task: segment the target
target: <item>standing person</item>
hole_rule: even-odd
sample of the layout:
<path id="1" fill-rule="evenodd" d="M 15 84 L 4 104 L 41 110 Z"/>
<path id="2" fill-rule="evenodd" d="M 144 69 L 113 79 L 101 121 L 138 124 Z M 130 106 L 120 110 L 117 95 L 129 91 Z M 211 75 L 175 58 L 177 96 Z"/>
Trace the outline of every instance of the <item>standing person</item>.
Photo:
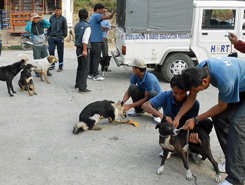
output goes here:
<path id="1" fill-rule="evenodd" d="M 111 28 L 111 25 L 109 20 L 103 20 L 102 22 L 101 20 L 101 25 L 103 38 L 102 49 L 102 55 L 103 57 L 108 56 L 108 40 L 109 32 Z M 102 14 L 105 15 L 107 15 L 107 8 L 104 7 Z"/>
<path id="2" fill-rule="evenodd" d="M 59 5 L 58 4 L 55 8 L 55 13 L 54 15 L 50 17 L 49 21 L 51 25 L 48 30 L 48 32 L 47 34 L 49 37 L 48 41 L 49 47 L 48 46 L 50 56 L 51 55 L 55 55 L 55 47 L 57 46 L 58 55 L 59 63 L 59 69 L 56 71 L 59 72 L 63 71 L 63 65 L 64 47 L 64 38 L 67 37 L 67 21 L 65 17 L 61 15 L 61 6 Z M 53 64 L 50 68 L 50 69 L 54 69 L 55 68 L 55 64 Z"/>
<path id="3" fill-rule="evenodd" d="M 195 101 L 197 94 L 198 93 L 208 88 L 210 84 L 217 88 L 219 92 L 218 99 L 218 104 L 214 106 L 207 111 L 194 118 L 192 118 L 186 121 L 184 129 L 189 130 L 193 128 L 195 124 L 209 117 L 212 117 L 217 136 L 221 147 L 225 155 L 226 161 L 226 172 L 228 175 L 225 180 L 218 185 L 229 185 L 233 184 L 240 185 L 244 185 L 245 175 L 245 116 L 244 118 L 245 110 L 245 61 L 234 57 L 220 57 L 216 58 L 208 59 L 200 63 L 197 67 L 193 67 L 183 71 L 182 76 L 182 85 L 185 90 L 190 91 L 189 95 L 183 105 L 177 116 L 175 118 L 173 122 L 176 128 L 178 126 L 180 118 L 188 111 Z"/>
<path id="4" fill-rule="evenodd" d="M 47 57 L 48 55 L 47 47 L 45 43 L 46 43 L 44 32 L 44 29 L 50 27 L 50 25 L 49 21 L 44 18 L 40 16 L 36 13 L 32 13 L 31 15 L 31 19 L 27 24 L 25 28 L 26 31 L 31 33 L 31 37 L 33 44 L 33 55 L 34 59 L 41 59 Z M 48 71 L 47 74 L 49 76 L 53 75 Z M 37 75 L 35 76 L 40 77 L 40 74 L 38 73 L 35 74 Z"/>
<path id="5" fill-rule="evenodd" d="M 88 78 L 93 78 L 93 80 L 98 81 L 104 80 L 106 78 L 101 77 L 98 70 L 100 59 L 101 61 L 101 46 L 103 42 L 103 39 L 101 25 L 101 21 L 104 20 L 111 19 L 115 13 L 114 9 L 110 15 L 102 15 L 102 12 L 104 8 L 103 4 L 97 3 L 94 8 L 94 12 L 91 16 L 89 20 L 89 24 L 90 24 L 92 29 L 91 36 L 91 51 L 90 64 L 90 68 Z"/>
<path id="6" fill-rule="evenodd" d="M 130 108 L 134 108 L 134 111 L 128 113 L 129 115 L 136 116 L 142 115 L 144 113 L 142 108 L 141 107 L 143 103 L 144 103 L 158 94 L 162 92 L 159 82 L 155 75 L 150 73 L 146 71 L 146 62 L 144 58 L 135 58 L 131 64 L 127 64 L 132 67 L 133 73 L 134 73 L 131 77 L 130 81 L 130 85 L 126 92 L 125 93 L 123 98 L 124 106 L 124 111 L 127 112 Z M 130 97 L 132 98 L 133 103 L 129 104 L 125 104 Z M 153 121 L 159 122 L 161 121 L 159 117 L 153 117 Z"/>
<path id="7" fill-rule="evenodd" d="M 75 25 L 75 39 L 76 53 L 78 57 L 77 60 L 78 60 L 77 75 L 76 74 L 75 88 L 79 90 L 80 93 L 89 93 L 92 91 L 87 89 L 87 78 L 89 67 L 89 63 L 90 55 L 89 57 L 91 45 L 90 41 L 91 29 L 91 28 L 89 24 L 86 20 L 88 17 L 88 12 L 86 9 L 83 9 L 79 10 L 79 17 L 80 21 Z"/>
<path id="8" fill-rule="evenodd" d="M 167 121 L 172 122 L 183 104 L 185 101 L 188 95 L 187 96 L 187 91 L 184 90 L 181 83 L 181 77 L 182 76 L 178 75 L 172 78 L 170 84 L 172 90 L 168 91 L 165 91 L 159 94 L 153 98 L 143 104 L 142 107 L 145 111 L 161 118 L 162 121 L 164 114 L 166 117 Z M 182 127 L 185 123 L 185 121 L 189 119 L 197 116 L 199 111 L 199 102 L 197 99 L 190 109 L 181 119 L 178 128 Z M 212 130 L 213 124 L 213 123 L 210 119 L 206 119 L 202 121 L 197 125 L 196 126 L 201 128 L 205 130 L 209 135 Z M 190 136 L 189 140 L 190 142 L 198 144 L 198 134 L 193 132 Z M 191 153 L 194 160 L 196 161 L 200 161 L 203 157 L 198 154 L 194 153 Z M 157 111 L 158 106 L 163 108 L 163 113 Z M 163 156 L 163 151 L 158 155 Z M 168 158 L 170 157 L 171 153 L 169 153 Z"/>

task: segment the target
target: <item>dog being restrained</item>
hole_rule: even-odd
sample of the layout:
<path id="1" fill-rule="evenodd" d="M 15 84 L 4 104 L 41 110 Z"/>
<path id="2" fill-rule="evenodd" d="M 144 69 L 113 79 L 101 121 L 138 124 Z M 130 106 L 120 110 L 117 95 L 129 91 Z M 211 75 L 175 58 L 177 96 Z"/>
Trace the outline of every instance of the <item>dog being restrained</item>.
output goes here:
<path id="1" fill-rule="evenodd" d="M 13 93 L 17 93 L 14 90 L 12 83 L 13 78 L 22 70 L 26 68 L 26 61 L 28 61 L 29 60 L 27 56 L 22 56 L 18 58 L 18 62 L 16 62 L 10 65 L 6 66 L 4 66 L 0 67 L 0 80 L 2 81 L 6 81 L 7 87 L 8 92 L 10 96 L 14 96 L 12 93 L 11 95 L 10 88 Z"/>
<path id="2" fill-rule="evenodd" d="M 124 119 L 127 117 L 126 112 L 124 112 L 123 102 L 118 101 L 117 103 L 116 103 L 112 101 L 105 100 L 101 101 L 98 101 L 91 103 L 84 108 L 80 114 L 79 118 L 79 122 L 74 126 L 73 133 L 77 134 L 86 130 L 101 130 L 101 128 L 100 127 L 96 127 L 96 124 L 103 119 L 104 119 L 108 118 L 109 122 L 127 123 L 128 121 L 129 120 L 118 120 L 119 115 Z M 94 114 L 100 116 L 96 119 L 93 118 Z"/>
<path id="3" fill-rule="evenodd" d="M 31 90 L 33 90 L 34 95 L 38 95 L 37 94 L 34 88 L 33 78 L 31 74 L 31 73 L 36 66 L 34 66 L 31 64 L 27 64 L 27 68 L 22 71 L 21 73 L 20 80 L 18 82 L 19 87 L 20 85 L 21 91 L 27 90 L 30 96 L 33 96 L 33 93 L 32 95 Z"/>
<path id="4" fill-rule="evenodd" d="M 187 141 L 187 131 L 185 130 L 180 130 L 175 128 L 170 122 L 166 121 L 166 117 L 164 115 L 164 117 L 161 122 L 162 123 L 157 124 L 155 128 L 160 130 L 159 131 L 159 143 L 162 148 L 164 152 L 160 168 L 158 169 L 157 174 L 159 174 L 163 173 L 165 161 L 169 152 L 169 151 L 173 152 L 175 151 L 180 154 L 185 168 L 186 170 L 186 177 L 187 181 L 192 179 L 192 174 L 189 168 L 188 162 L 185 154 L 188 150 L 188 145 L 191 151 L 202 155 L 203 159 L 208 158 L 212 164 L 216 173 L 216 177 L 215 178 L 216 182 L 220 182 L 221 178 L 217 163 L 214 159 L 211 152 L 210 145 L 210 140 L 209 136 L 202 128 L 198 127 L 193 127 L 195 128 L 189 132 L 192 133 L 198 133 L 199 140 L 199 144 L 191 143 L 186 143 Z"/>

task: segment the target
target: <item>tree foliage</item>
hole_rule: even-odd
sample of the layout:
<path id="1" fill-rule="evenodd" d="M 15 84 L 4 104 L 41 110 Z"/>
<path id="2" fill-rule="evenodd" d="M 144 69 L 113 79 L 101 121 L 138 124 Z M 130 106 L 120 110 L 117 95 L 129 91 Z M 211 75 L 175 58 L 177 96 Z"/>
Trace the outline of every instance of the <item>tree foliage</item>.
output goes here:
<path id="1" fill-rule="evenodd" d="M 93 10 L 95 5 L 98 3 L 100 3 L 104 5 L 109 11 L 113 9 L 116 10 L 117 4 L 117 0 L 74 0 L 74 10 L 77 11 L 83 8 L 91 9 Z"/>

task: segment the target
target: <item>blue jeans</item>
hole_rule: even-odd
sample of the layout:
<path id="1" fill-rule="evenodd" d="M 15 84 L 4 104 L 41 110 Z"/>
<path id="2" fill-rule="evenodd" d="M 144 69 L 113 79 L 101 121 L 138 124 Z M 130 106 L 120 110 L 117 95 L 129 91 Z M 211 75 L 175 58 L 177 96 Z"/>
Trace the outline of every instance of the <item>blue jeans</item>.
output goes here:
<path id="1" fill-rule="evenodd" d="M 215 130 L 220 144 L 223 151 L 225 155 L 226 161 L 226 172 L 228 175 L 226 178 L 226 180 L 233 184 L 240 185 L 244 185 L 245 175 L 245 92 L 240 93 L 240 102 L 236 103 L 229 103 L 225 111 L 217 115 L 212 118 L 214 123 Z"/>
<path id="2" fill-rule="evenodd" d="M 64 41 L 62 37 L 58 38 L 49 37 L 48 41 L 49 47 L 48 46 L 49 52 L 49 54 L 55 56 L 55 47 L 57 46 L 58 55 L 59 63 L 59 69 L 63 69 L 63 64 L 64 48 Z M 50 67 L 54 67 L 56 65 L 54 64 Z"/>
<path id="3" fill-rule="evenodd" d="M 142 92 L 138 86 L 133 84 L 132 83 L 129 87 L 129 95 L 132 99 L 133 102 L 136 102 L 145 97 L 145 94 L 143 93 Z M 157 95 L 159 93 L 156 91 L 150 91 L 148 96 L 148 100 L 149 100 Z M 143 108 L 142 110 L 141 106 L 137 106 L 139 107 L 134 107 L 136 113 L 138 113 L 143 112 Z"/>

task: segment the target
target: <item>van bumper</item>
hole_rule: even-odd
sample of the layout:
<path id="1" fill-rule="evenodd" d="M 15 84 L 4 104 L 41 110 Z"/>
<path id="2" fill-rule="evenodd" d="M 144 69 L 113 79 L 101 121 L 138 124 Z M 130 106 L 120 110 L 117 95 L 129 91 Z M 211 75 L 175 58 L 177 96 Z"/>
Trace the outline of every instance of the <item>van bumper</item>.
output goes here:
<path id="1" fill-rule="evenodd" d="M 112 51 L 111 53 L 113 57 L 113 58 L 115 61 L 118 67 L 120 67 L 121 63 L 122 65 L 122 61 L 121 57 L 117 56 L 115 51 Z"/>

